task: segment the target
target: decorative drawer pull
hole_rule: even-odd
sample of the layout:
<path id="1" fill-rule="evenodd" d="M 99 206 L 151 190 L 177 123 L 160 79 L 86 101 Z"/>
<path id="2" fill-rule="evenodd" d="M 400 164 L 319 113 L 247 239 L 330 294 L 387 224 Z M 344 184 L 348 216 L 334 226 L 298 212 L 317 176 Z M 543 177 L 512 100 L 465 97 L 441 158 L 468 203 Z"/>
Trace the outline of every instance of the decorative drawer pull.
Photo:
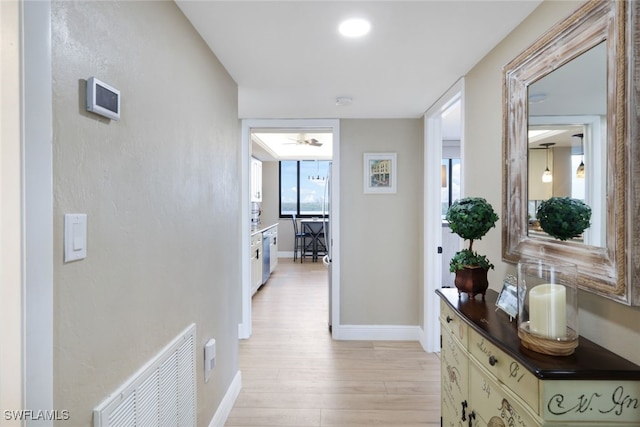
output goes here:
<path id="1" fill-rule="evenodd" d="M 466 420 L 466 411 L 467 405 L 468 407 L 467 401 L 463 401 L 462 403 L 461 401 L 462 407 L 462 416 L 461 420 L 464 421 Z"/>
<path id="2" fill-rule="evenodd" d="M 469 415 L 469 427 L 473 427 L 473 420 L 475 420 L 476 416 L 474 411 L 472 411 Z"/>
<path id="3" fill-rule="evenodd" d="M 494 356 L 490 356 L 489 359 L 489 363 L 491 366 L 495 366 L 496 365 L 498 361 L 496 357 Z"/>
<path id="4" fill-rule="evenodd" d="M 446 322 L 449 323 L 454 320 L 452 319 L 454 318 L 451 318 L 448 314 L 446 317 Z"/>

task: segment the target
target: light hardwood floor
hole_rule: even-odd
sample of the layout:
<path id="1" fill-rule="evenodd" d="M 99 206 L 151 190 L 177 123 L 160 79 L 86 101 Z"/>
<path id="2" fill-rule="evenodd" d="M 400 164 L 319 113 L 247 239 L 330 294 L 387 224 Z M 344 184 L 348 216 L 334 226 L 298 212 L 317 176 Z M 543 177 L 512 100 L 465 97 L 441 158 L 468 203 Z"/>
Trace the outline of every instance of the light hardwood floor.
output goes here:
<path id="1" fill-rule="evenodd" d="M 440 363 L 437 355 L 425 353 L 418 342 L 332 341 L 328 327 L 328 290 L 327 271 L 321 262 L 294 263 L 289 259 L 280 259 L 277 269 L 264 286 L 253 296 L 253 326 L 251 339 L 240 341 L 239 363 L 242 374 L 242 389 L 225 426 L 323 426 L 440 426 Z"/>

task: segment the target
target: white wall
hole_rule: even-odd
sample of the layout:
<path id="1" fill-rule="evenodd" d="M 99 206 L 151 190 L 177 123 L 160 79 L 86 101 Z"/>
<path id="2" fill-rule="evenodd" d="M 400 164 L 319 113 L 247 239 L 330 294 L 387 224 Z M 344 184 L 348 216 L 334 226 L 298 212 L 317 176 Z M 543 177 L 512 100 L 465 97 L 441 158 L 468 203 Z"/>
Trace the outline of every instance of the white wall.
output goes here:
<path id="1" fill-rule="evenodd" d="M 464 165 L 465 186 L 467 195 L 485 197 L 498 210 L 502 205 L 502 67 L 530 45 L 543 33 L 578 7 L 583 2 L 567 1 L 545 1 L 517 28 L 469 72 L 465 78 L 466 88 L 465 130 Z M 580 334 L 634 362 L 639 363 L 638 343 L 640 339 L 640 309 L 628 307 L 582 291 L 579 296 L 580 314 Z M 485 253 L 496 265 L 496 269 L 488 274 L 491 288 L 498 290 L 506 273 L 515 274 L 515 266 L 501 262 L 501 223 L 473 246 L 481 253 Z"/>
<path id="2" fill-rule="evenodd" d="M 91 410 L 189 324 L 197 323 L 197 363 L 198 425 L 207 425 L 238 370 L 237 325 L 240 321 L 240 143 L 236 85 L 173 2 L 60 2 L 52 3 L 52 24 L 54 140 L 54 346 L 54 407 L 68 409 L 75 425 L 91 425 Z M 122 120 L 113 122 L 84 111 L 85 80 L 92 75 L 118 88 L 122 95 Z M 88 213 L 88 258 L 63 264 L 63 215 L 67 213 Z M 204 344 L 212 336 L 217 342 L 217 364 L 209 383 L 203 384 L 202 352 Z"/>

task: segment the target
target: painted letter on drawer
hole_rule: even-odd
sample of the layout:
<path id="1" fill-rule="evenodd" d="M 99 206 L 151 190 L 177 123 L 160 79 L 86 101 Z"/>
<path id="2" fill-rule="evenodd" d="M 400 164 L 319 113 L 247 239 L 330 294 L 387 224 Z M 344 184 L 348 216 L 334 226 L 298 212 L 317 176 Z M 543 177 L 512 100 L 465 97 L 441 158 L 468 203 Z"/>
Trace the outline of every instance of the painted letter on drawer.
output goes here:
<path id="1" fill-rule="evenodd" d="M 441 390 L 442 410 L 444 425 L 458 425 L 458 423 L 463 417 L 462 411 L 465 410 L 465 420 L 466 418 L 466 407 L 468 399 L 468 360 L 466 350 L 461 349 L 456 341 L 447 331 L 443 329 L 442 334 L 441 368 L 442 384 Z"/>
<path id="2" fill-rule="evenodd" d="M 538 390 L 538 379 L 522 365 L 507 355 L 487 340 L 472 330 L 469 335 L 469 342 L 470 352 L 485 369 L 493 374 L 496 378 L 507 386 L 517 395 L 527 402 L 531 408 L 537 413 L 539 408 L 538 401 L 539 397 Z"/>
<path id="3" fill-rule="evenodd" d="M 448 305 L 441 301 L 440 308 L 440 321 L 443 329 L 448 331 L 459 340 L 462 345 L 466 347 L 467 345 L 467 332 L 468 326 Z"/>
<path id="4" fill-rule="evenodd" d="M 470 410 L 474 416 L 479 418 L 483 421 L 473 425 L 498 425 L 524 427 L 537 427 L 541 424 L 517 402 L 515 398 L 482 372 L 475 365 L 471 364 L 470 371 Z"/>
<path id="5" fill-rule="evenodd" d="M 630 422 L 635 426 L 640 425 L 640 383 L 628 381 L 545 381 L 543 384 L 542 403 L 543 417 L 547 420 L 605 422 Z"/>

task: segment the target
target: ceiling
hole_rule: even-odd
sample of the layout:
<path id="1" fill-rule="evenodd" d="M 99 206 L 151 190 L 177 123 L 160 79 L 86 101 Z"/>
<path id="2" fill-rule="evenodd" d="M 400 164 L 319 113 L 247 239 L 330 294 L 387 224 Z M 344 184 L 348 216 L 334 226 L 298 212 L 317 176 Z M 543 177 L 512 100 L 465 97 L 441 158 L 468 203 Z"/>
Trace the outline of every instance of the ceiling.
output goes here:
<path id="1" fill-rule="evenodd" d="M 528 88 L 530 100 L 528 112 L 530 116 L 554 116 L 587 115 L 606 116 L 607 110 L 607 61 L 606 40 L 554 70 L 539 80 L 535 82 Z"/>
<path id="2" fill-rule="evenodd" d="M 564 64 L 531 85 L 528 89 L 529 101 L 529 116 L 538 118 L 543 117 L 553 118 L 552 125 L 543 125 L 529 124 L 529 148 L 539 148 L 550 142 L 555 147 L 571 147 L 577 153 L 583 152 L 582 138 L 572 136 L 586 132 L 588 117 L 605 117 L 607 112 L 607 90 L 606 41 L 600 44 Z"/>
<path id="3" fill-rule="evenodd" d="M 254 129 L 251 134 L 252 144 L 252 156 L 262 161 L 279 160 L 330 160 L 333 156 L 333 135 L 331 131 L 327 131 L 311 130 L 301 134 L 299 130 L 295 131 L 260 129 Z"/>
<path id="4" fill-rule="evenodd" d="M 450 87 L 535 9 L 541 0 L 504 1 L 468 0 L 426 1 L 309 1 L 258 1 L 176 0 L 177 4 L 224 66 L 238 85 L 239 117 L 245 118 L 418 118 Z M 347 39 L 339 35 L 337 29 L 342 19 L 361 16 L 371 21 L 371 32 L 363 38 Z M 350 97 L 353 103 L 346 105 L 336 105 L 337 97 Z"/>
<path id="5" fill-rule="evenodd" d="M 579 154 L 582 150 L 582 146 L 583 138 L 573 136 L 579 134 L 584 134 L 585 130 L 584 125 L 568 125 L 538 125 L 529 127 L 529 136 L 528 140 L 530 149 L 544 148 L 546 144 L 552 144 L 553 147 L 572 147 Z"/>

